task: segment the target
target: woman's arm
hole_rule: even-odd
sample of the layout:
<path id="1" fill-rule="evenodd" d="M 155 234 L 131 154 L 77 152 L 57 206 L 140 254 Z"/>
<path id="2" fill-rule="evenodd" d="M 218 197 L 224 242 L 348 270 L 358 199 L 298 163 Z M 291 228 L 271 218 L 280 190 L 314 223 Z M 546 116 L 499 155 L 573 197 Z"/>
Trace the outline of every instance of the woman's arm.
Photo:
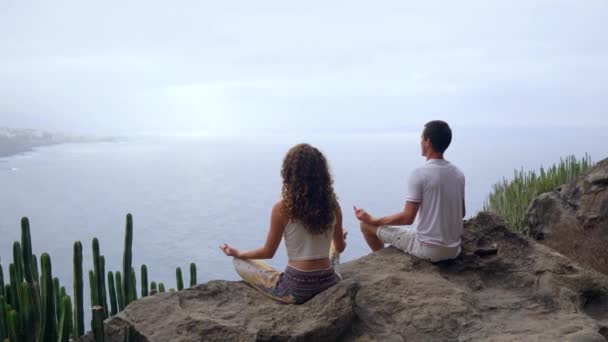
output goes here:
<path id="1" fill-rule="evenodd" d="M 272 209 L 270 228 L 264 246 L 259 248 L 242 252 L 237 249 L 225 244 L 222 249 L 226 255 L 244 259 L 270 259 L 274 256 L 282 238 L 283 232 L 288 220 L 282 209 L 282 201 L 277 202 Z"/>
<path id="2" fill-rule="evenodd" d="M 336 222 L 334 227 L 333 238 L 333 242 L 337 252 L 341 253 L 345 250 L 346 246 L 346 242 L 345 240 L 346 236 L 346 232 L 342 226 L 343 222 L 341 209 L 338 203 L 337 205 L 336 214 Z"/>

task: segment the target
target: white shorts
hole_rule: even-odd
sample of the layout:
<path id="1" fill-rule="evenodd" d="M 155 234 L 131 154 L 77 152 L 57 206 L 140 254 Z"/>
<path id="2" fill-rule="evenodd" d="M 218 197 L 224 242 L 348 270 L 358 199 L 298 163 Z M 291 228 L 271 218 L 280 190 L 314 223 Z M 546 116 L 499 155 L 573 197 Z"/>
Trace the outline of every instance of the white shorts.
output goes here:
<path id="1" fill-rule="evenodd" d="M 460 254 L 461 248 L 459 247 L 448 247 L 437 245 L 424 244 L 419 241 L 417 237 L 415 228 L 406 226 L 380 226 L 377 231 L 377 235 L 379 239 L 407 253 L 416 257 L 434 262 L 456 258 Z"/>

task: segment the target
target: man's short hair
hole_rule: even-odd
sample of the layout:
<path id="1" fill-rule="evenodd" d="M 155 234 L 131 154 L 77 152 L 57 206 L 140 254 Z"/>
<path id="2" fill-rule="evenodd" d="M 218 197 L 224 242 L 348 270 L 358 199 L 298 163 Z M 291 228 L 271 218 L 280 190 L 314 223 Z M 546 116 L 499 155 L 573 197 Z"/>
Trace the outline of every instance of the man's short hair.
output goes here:
<path id="1" fill-rule="evenodd" d="M 436 120 L 428 122 L 424 125 L 423 136 L 424 139 L 430 139 L 433 149 L 437 152 L 443 153 L 447 149 L 451 142 L 452 138 L 452 133 L 451 129 L 447 123 L 443 121 L 439 120 Z"/>

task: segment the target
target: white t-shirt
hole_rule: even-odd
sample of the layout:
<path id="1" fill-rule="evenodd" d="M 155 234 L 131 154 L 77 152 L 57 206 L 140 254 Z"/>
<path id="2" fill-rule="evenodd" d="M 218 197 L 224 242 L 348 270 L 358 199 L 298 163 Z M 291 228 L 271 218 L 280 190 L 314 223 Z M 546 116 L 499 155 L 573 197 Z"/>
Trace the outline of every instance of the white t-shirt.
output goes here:
<path id="1" fill-rule="evenodd" d="M 465 181 L 464 174 L 447 160 L 437 159 L 431 159 L 423 166 L 413 171 L 408 182 L 408 194 L 406 200 L 420 203 L 416 228 L 418 240 L 422 243 L 452 247 L 460 246 L 463 229 L 463 209 Z"/>

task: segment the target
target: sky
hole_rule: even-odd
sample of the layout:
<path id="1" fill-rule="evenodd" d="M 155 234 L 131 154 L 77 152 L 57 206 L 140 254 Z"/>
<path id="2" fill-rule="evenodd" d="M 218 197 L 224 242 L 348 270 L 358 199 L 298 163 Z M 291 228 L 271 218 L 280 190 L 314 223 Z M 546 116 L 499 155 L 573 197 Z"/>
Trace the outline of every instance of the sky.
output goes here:
<path id="1" fill-rule="evenodd" d="M 420 1 L 194 1 L 50 1 L 0 0 L 0 126 L 117 134 L 235 134 L 304 131 L 386 131 L 421 125 L 430 119 L 443 119 L 454 125 L 532 125 L 549 123 L 559 125 L 608 125 L 608 0 Z"/>

